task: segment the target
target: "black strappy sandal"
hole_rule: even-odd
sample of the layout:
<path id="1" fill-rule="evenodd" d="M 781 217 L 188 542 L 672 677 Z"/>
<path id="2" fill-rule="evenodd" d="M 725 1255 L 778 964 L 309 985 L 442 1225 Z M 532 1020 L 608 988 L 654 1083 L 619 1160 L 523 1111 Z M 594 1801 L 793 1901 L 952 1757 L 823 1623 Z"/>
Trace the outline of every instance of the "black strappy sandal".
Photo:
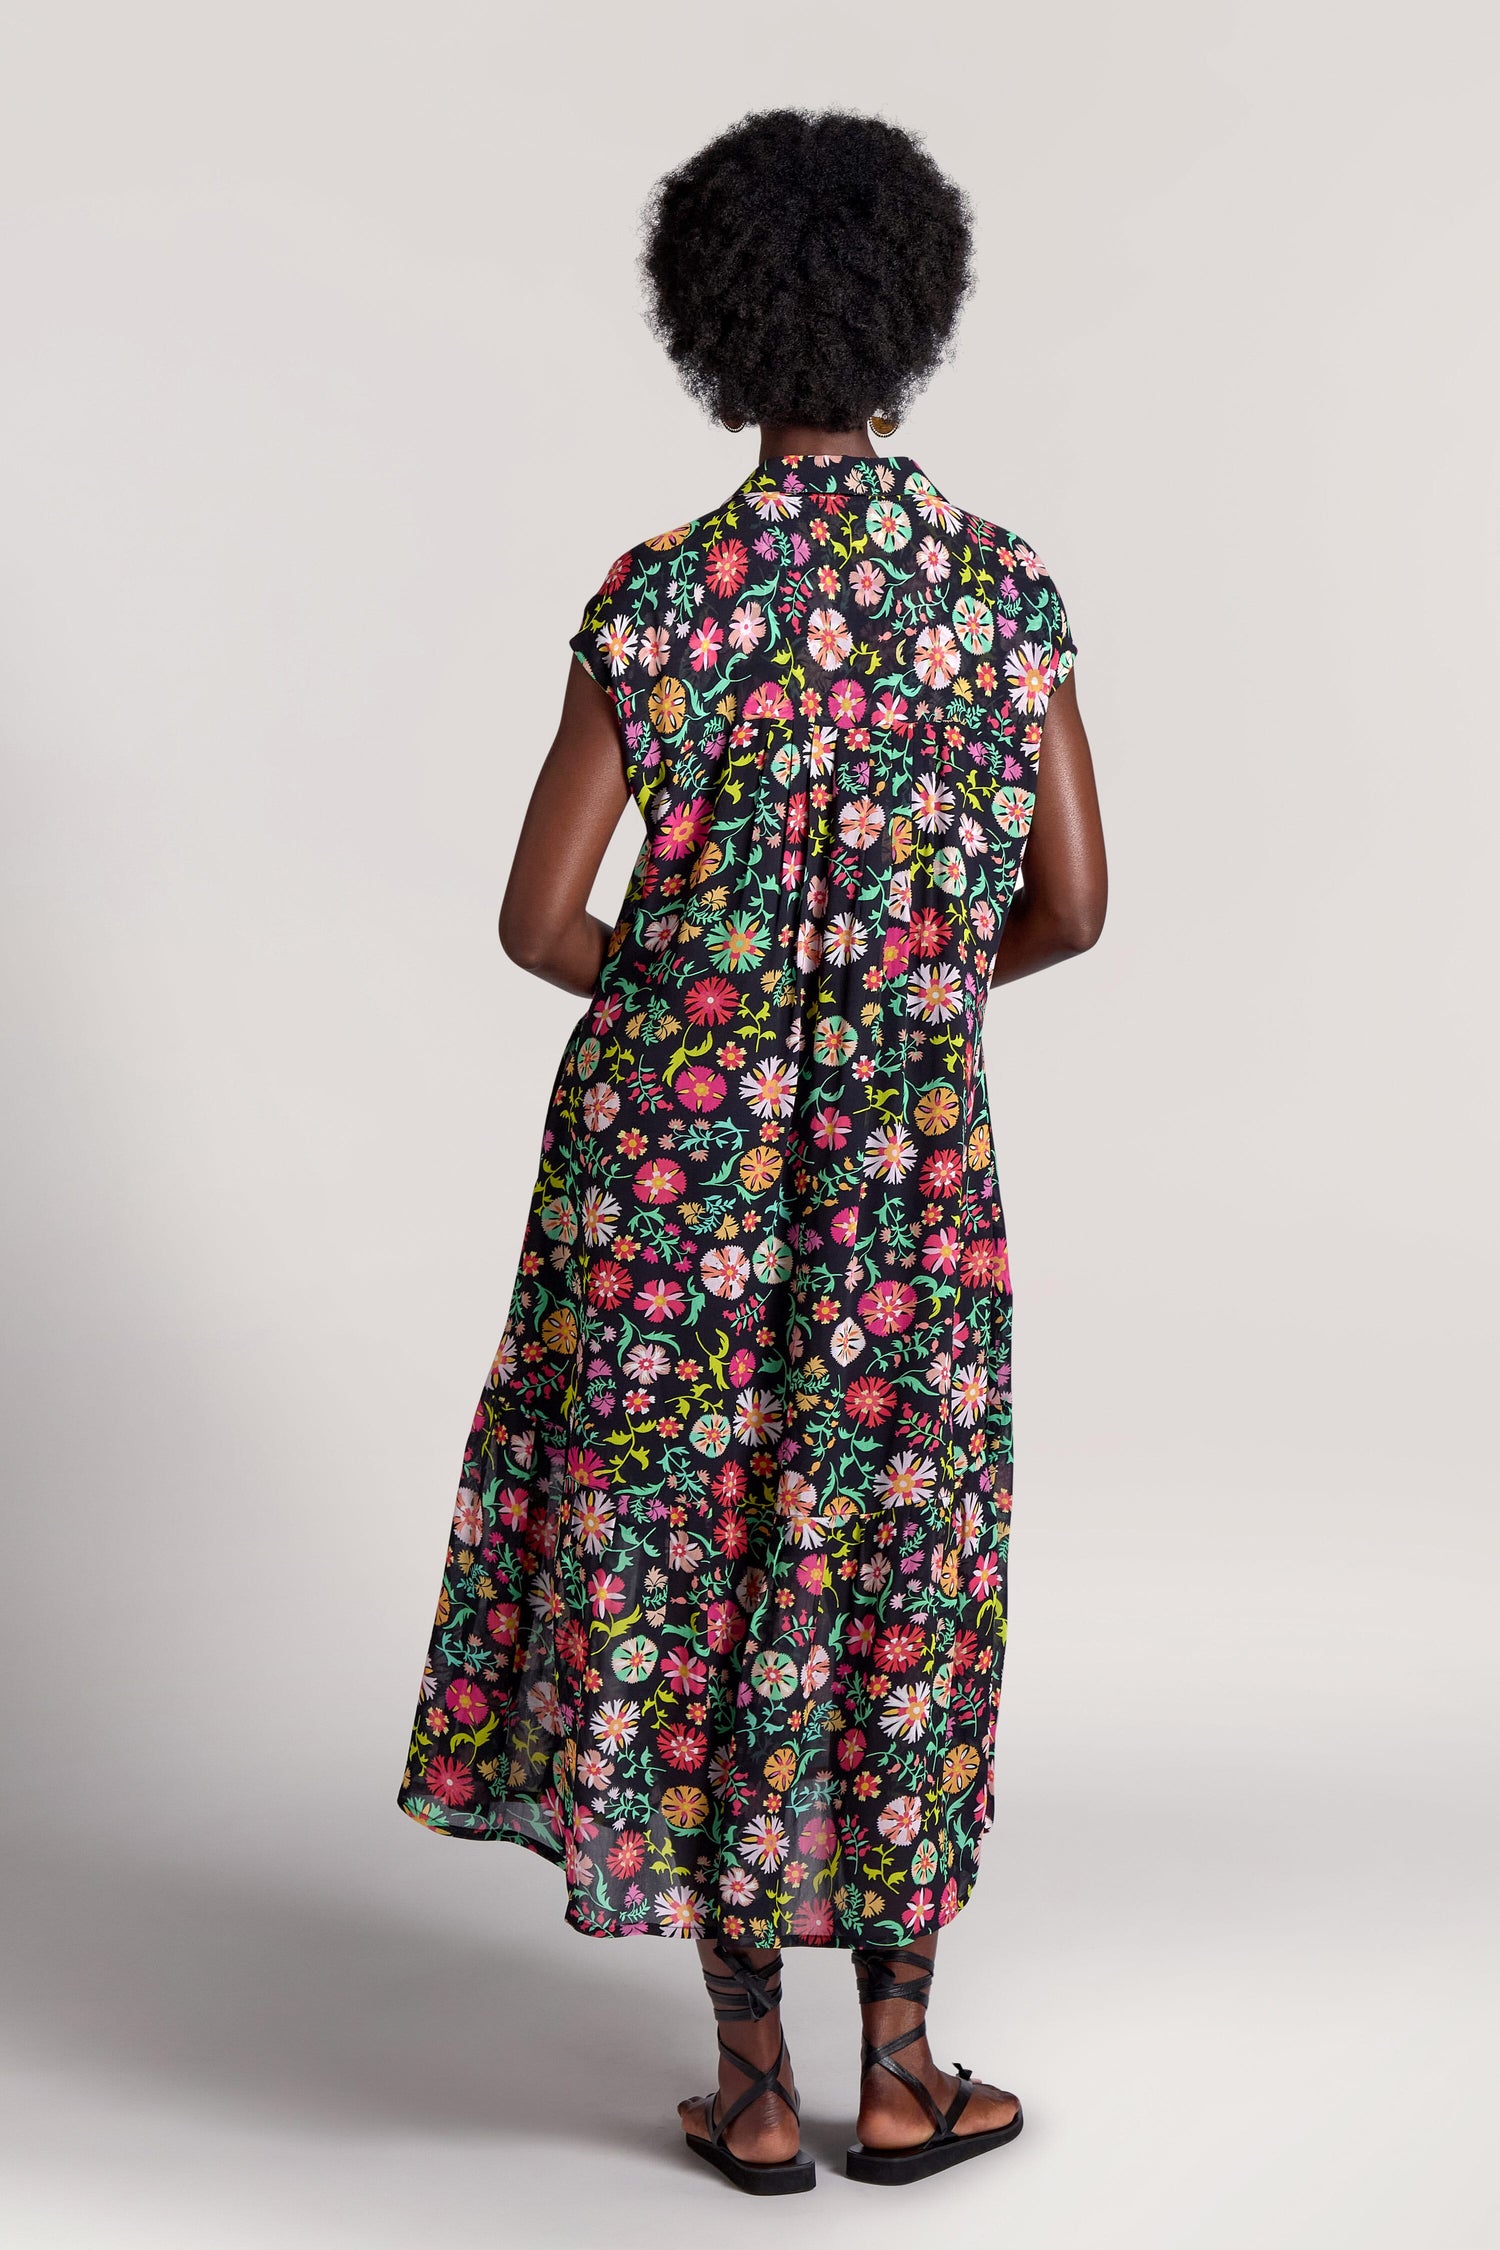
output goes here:
<path id="1" fill-rule="evenodd" d="M 786 2052 L 784 2035 L 779 2038 L 777 2056 L 765 2070 L 759 2070 L 725 2041 L 722 2031 L 717 2034 L 719 2049 L 752 2081 L 722 2115 L 718 2117 L 719 2091 L 703 2098 L 708 2135 L 685 2132 L 687 2146 L 744 2191 L 756 2195 L 792 2194 L 812 2189 L 816 2181 L 816 2165 L 799 2146 L 795 2158 L 773 2162 L 740 2158 L 726 2144 L 724 2136 L 733 2122 L 768 2091 L 777 2094 L 798 2117 L 801 2098 L 780 2084 L 780 2073 Z M 781 1956 L 759 1971 L 732 1948 L 726 1951 L 721 1941 L 716 1948 L 717 1957 L 725 1963 L 726 1974 L 703 1970 L 717 2023 L 758 2021 L 780 2005 Z"/>
<path id="2" fill-rule="evenodd" d="M 861 2076 L 877 2066 L 891 2072 L 915 2093 L 934 2120 L 934 2131 L 926 2140 L 907 2148 L 875 2151 L 856 2141 L 846 2152 L 846 2174 L 852 2179 L 889 2184 L 913 2182 L 1008 2143 L 1022 2131 L 1023 2117 L 1018 2101 L 1016 2115 L 1006 2126 L 960 2136 L 954 2129 L 969 2101 L 971 2072 L 960 2064 L 953 2065 L 962 2083 L 948 2110 L 942 2111 L 926 2085 L 894 2056 L 923 2035 L 925 2023 L 920 2024 L 878 2046 L 865 2037 L 861 2048 Z M 894 2000 L 909 2001 L 925 2013 L 933 1980 L 933 1968 L 908 1979 L 895 1974 L 902 1956 L 855 1949 L 854 1960 L 861 2006 Z M 922 1956 L 906 1956 L 907 1966 Z"/>

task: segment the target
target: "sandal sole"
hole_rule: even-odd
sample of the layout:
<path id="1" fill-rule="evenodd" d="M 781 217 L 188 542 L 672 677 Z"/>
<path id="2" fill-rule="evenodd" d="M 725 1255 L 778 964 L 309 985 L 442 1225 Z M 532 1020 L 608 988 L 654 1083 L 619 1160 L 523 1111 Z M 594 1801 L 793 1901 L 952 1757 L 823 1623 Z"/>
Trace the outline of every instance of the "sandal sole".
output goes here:
<path id="1" fill-rule="evenodd" d="M 689 2134 L 684 2136 L 688 2148 L 712 2165 L 743 2192 L 763 2196 L 793 2194 L 811 2190 L 816 2184 L 816 2166 L 812 2159 L 799 2155 L 798 2159 L 776 2162 L 760 2162 L 740 2158 L 726 2148 L 712 2144 L 702 2136 Z"/>
<path id="2" fill-rule="evenodd" d="M 850 2179 L 879 2184 L 910 2184 L 1011 2142 L 1022 2130 L 1024 2119 L 1020 2109 L 1009 2124 L 986 2132 L 957 2136 L 934 2143 L 924 2143 L 910 2150 L 872 2151 L 857 2142 L 846 2150 L 845 2171 Z"/>

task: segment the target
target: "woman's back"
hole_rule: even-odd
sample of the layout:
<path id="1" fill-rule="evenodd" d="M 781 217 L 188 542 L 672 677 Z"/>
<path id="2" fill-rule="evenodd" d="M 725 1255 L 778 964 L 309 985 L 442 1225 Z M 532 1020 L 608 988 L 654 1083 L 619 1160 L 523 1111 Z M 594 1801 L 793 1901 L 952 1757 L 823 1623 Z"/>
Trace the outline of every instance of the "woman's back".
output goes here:
<path id="1" fill-rule="evenodd" d="M 909 2018 L 924 2002 L 936 1933 L 968 1900 L 992 1811 L 991 1761 L 1005 1641 L 1011 1450 L 1009 1267 L 980 1049 L 988 987 L 1091 943 L 1103 897 L 1087 748 L 1068 683 L 1074 646 L 1058 594 L 1029 546 L 950 502 L 912 459 L 869 450 L 941 350 L 968 281 L 963 200 L 908 137 L 879 121 L 779 113 L 745 122 L 663 184 L 646 256 L 663 340 L 728 425 L 761 422 L 760 463 L 714 512 L 623 555 L 584 612 L 558 732 L 529 806 L 500 922 L 511 956 L 588 1001 L 557 1072 L 510 1316 L 471 1428 L 403 1801 L 412 1816 L 457 1835 L 519 1841 L 562 1867 L 570 1922 L 589 1934 L 699 1938 L 716 2014 L 743 2029 L 721 2045 L 720 2100 L 679 2105 L 689 2147 L 759 2194 L 809 2187 L 784 2049 L 772 2036 L 779 1945 L 841 1945 L 853 1951 L 868 2036 L 853 2170 L 868 2179 L 911 2178 L 1008 2141 L 1021 2127 L 1014 2096 L 940 2072 Z M 647 833 L 615 928 L 586 910 L 602 851 L 630 795 Z M 830 224 L 850 253 L 829 265 Z"/>
<path id="2" fill-rule="evenodd" d="M 573 643 L 612 698 L 647 837 L 597 990 L 558 1073 L 520 1286 L 470 1461 L 475 1503 L 497 1481 L 536 1492 L 546 1511 L 535 1541 L 554 1577 L 572 1570 L 619 1645 L 606 1669 L 585 1639 L 538 1637 L 526 1659 L 536 1751 L 583 1730 L 609 1754 L 576 1777 L 592 1789 L 589 1833 L 566 1838 L 571 1917 L 592 1931 L 655 1926 L 695 1935 L 749 1919 L 786 1942 L 906 1934 L 949 1919 L 968 1897 L 990 1808 L 989 1751 L 1002 1664 L 1010 1467 L 1008 1266 L 979 1044 L 993 955 L 1026 843 L 1045 705 L 1073 647 L 1058 596 L 1030 548 L 951 505 L 909 458 L 792 458 L 766 462 L 710 517 L 644 543 L 614 565 Z M 429 1818 L 535 1828 L 551 1761 L 536 1755 L 539 1801 L 514 1775 Z M 696 1881 L 685 1846 L 713 1817 L 714 1880 Z M 868 1851 L 880 1855 L 877 1892 L 854 1873 Z M 704 1654 L 684 1672 L 676 1630 Z"/>

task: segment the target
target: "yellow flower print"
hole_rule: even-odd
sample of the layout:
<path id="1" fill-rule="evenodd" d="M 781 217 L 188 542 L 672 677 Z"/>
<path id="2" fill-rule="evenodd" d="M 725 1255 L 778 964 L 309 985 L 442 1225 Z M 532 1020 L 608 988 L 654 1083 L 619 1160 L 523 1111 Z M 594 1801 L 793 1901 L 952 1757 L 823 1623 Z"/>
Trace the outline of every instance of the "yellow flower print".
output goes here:
<path id="1" fill-rule="evenodd" d="M 670 675 L 665 675 L 655 683 L 648 698 L 648 715 L 653 726 L 659 734 L 670 736 L 679 732 L 685 722 L 687 705 L 685 689 L 681 681 Z"/>
<path id="2" fill-rule="evenodd" d="M 671 1827 L 680 1831 L 694 1831 L 704 1826 L 709 1812 L 709 1800 L 703 1790 L 689 1785 L 673 1785 L 664 1791 L 661 1800 L 662 1814 Z"/>
<path id="3" fill-rule="evenodd" d="M 738 1169 L 742 1184 L 752 1193 L 762 1192 L 778 1179 L 783 1167 L 783 1157 L 778 1149 L 761 1146 L 750 1150 L 741 1158 Z"/>
<path id="4" fill-rule="evenodd" d="M 795 1778 L 797 1761 L 795 1752 L 788 1746 L 783 1745 L 774 1750 L 766 1760 L 763 1769 L 766 1780 L 772 1789 L 783 1793 L 790 1788 Z"/>
<path id="5" fill-rule="evenodd" d="M 942 1772 L 942 1785 L 946 1794 L 957 1795 L 970 1786 L 977 1777 L 980 1767 L 979 1752 L 971 1742 L 955 1745 L 945 1755 Z"/>
<path id="6" fill-rule="evenodd" d="M 960 1112 L 958 1093 L 950 1086 L 945 1085 L 930 1089 L 921 1096 L 916 1105 L 914 1115 L 918 1130 L 927 1136 L 934 1137 L 950 1131 L 957 1122 Z"/>

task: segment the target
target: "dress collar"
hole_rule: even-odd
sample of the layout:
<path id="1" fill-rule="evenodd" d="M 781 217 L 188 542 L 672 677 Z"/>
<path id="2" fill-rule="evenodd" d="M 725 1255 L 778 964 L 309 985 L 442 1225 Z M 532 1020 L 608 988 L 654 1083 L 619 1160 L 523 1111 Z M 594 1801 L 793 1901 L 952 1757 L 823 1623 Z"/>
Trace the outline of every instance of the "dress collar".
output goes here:
<path id="1" fill-rule="evenodd" d="M 916 475 L 925 487 L 928 483 L 913 458 L 905 456 L 869 456 L 846 454 L 772 456 L 760 462 L 738 489 L 744 495 L 775 490 L 787 494 L 848 493 L 869 498 L 894 497 Z"/>

